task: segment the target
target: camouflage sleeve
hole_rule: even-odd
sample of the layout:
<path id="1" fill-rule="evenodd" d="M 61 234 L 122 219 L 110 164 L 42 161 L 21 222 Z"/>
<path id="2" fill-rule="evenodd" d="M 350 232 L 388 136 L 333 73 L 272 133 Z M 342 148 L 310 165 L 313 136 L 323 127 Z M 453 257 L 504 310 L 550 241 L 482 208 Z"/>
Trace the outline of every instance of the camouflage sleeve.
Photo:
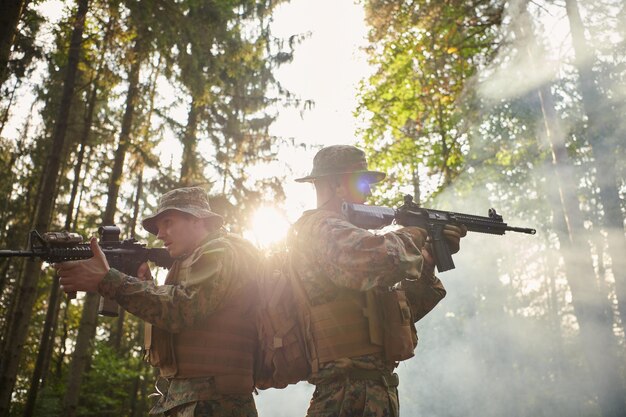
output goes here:
<path id="1" fill-rule="evenodd" d="M 336 285 L 364 291 L 378 285 L 391 286 L 406 277 L 413 278 L 419 278 L 422 267 L 423 259 L 419 250 L 409 235 L 401 230 L 380 235 L 376 235 L 366 230 L 358 228 L 345 220 L 337 218 L 326 218 L 313 234 L 312 239 L 317 248 L 317 252 L 324 261 L 319 264 L 323 271 Z"/>
<path id="2" fill-rule="evenodd" d="M 445 297 L 446 291 L 441 281 L 436 276 L 432 275 L 431 276 L 413 280 L 409 279 L 405 279 L 400 282 L 400 288 L 405 290 L 408 299 L 414 323 L 418 321 L 428 313 Z"/>
<path id="3" fill-rule="evenodd" d="M 192 264 L 188 279 L 184 283 L 173 285 L 158 285 L 153 281 L 142 281 L 137 278 L 126 275 L 112 268 L 99 285 L 99 291 L 101 295 L 115 299 L 124 309 L 158 327 L 174 333 L 186 327 L 192 326 L 198 321 L 216 311 L 230 294 L 234 291 L 233 277 L 236 273 L 237 264 L 231 250 L 222 248 L 202 253 Z"/>

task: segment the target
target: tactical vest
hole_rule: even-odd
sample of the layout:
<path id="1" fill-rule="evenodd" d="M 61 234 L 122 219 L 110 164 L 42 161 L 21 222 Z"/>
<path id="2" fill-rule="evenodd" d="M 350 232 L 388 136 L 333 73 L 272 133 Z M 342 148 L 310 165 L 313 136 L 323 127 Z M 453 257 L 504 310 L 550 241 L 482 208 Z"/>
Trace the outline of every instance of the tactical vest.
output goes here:
<path id="1" fill-rule="evenodd" d="M 254 312 L 254 302 L 256 294 L 256 285 L 250 282 L 217 311 L 191 328 L 185 328 L 176 334 L 146 324 L 146 348 L 148 357 L 152 365 L 160 368 L 160 375 L 167 378 L 181 378 L 214 377 L 217 394 L 250 394 L 254 388 L 253 375 L 254 358 L 257 341 Z M 185 283 L 193 259 L 188 258 L 180 262 L 176 262 L 166 279 L 166 284 Z"/>
<path id="2" fill-rule="evenodd" d="M 347 291 L 332 302 L 310 307 L 310 315 L 309 320 L 313 346 L 311 350 L 313 352 L 312 369 L 317 370 L 319 365 L 339 359 L 367 355 L 375 355 L 380 356 L 391 362 L 401 361 L 412 357 L 417 343 L 416 332 L 404 291 L 376 288 L 365 292 Z"/>

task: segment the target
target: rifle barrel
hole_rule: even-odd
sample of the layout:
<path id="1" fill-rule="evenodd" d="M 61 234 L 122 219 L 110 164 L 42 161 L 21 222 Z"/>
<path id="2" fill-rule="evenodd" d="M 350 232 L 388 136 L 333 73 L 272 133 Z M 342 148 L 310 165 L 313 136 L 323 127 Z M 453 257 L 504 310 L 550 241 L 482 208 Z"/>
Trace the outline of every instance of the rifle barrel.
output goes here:
<path id="1" fill-rule="evenodd" d="M 536 229 L 528 228 L 515 227 L 509 226 L 507 230 L 517 232 L 529 234 L 533 234 L 532 235 L 536 234 Z"/>
<path id="2" fill-rule="evenodd" d="M 7 257 L 34 257 L 38 255 L 33 252 L 31 251 L 25 251 L 17 250 L 19 251 L 7 250 L 0 250 L 0 258 Z"/>

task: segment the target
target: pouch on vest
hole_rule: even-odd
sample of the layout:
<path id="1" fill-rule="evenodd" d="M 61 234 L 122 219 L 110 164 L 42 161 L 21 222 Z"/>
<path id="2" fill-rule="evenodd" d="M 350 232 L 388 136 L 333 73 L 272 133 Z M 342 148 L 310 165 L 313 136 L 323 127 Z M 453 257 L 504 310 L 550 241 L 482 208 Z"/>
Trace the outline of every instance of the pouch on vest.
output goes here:
<path id="1" fill-rule="evenodd" d="M 257 315 L 257 327 L 259 338 L 259 349 L 255 366 L 255 386 L 260 389 L 275 388 L 283 388 L 290 384 L 305 380 L 310 375 L 311 371 L 305 338 L 302 330 L 303 310 L 309 304 L 303 300 L 304 291 L 295 280 L 291 278 L 288 272 L 286 256 L 282 253 L 268 260 L 262 276 L 259 281 L 259 307 Z"/>
<path id="2" fill-rule="evenodd" d="M 406 296 L 405 291 L 395 289 L 389 291 L 385 290 L 377 291 L 376 295 L 379 300 L 383 317 L 384 347 L 384 352 L 386 360 L 395 362 L 405 360 L 414 356 L 414 350 L 417 345 L 417 334 L 413 323 L 411 319 L 411 313 Z"/>
<path id="3" fill-rule="evenodd" d="M 144 331 L 144 339 L 146 354 L 149 363 L 154 367 L 159 368 L 161 377 L 172 377 L 176 374 L 177 368 L 175 357 L 172 344 L 172 339 L 171 334 L 166 331 L 152 325 L 146 321 Z"/>
<path id="4" fill-rule="evenodd" d="M 167 378 L 172 377 L 177 373 L 177 366 L 173 346 L 173 339 L 171 333 L 152 325 L 151 323 L 145 322 L 144 333 L 144 339 L 145 355 L 152 366 L 160 369 L 160 376 Z M 180 270 L 180 262 L 175 262 L 168 272 L 165 283 L 168 284 L 175 283 Z"/>

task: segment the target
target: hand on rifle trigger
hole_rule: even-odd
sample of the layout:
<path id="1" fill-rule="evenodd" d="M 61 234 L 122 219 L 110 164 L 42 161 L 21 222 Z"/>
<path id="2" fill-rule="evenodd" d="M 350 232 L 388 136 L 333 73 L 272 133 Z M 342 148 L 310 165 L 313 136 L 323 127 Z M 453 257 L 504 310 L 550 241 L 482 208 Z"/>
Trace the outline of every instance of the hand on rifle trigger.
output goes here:
<path id="1" fill-rule="evenodd" d="M 137 278 L 142 281 L 149 281 L 153 279 L 150 269 L 147 263 L 143 262 L 139 267 L 137 271 Z"/>
<path id="2" fill-rule="evenodd" d="M 110 269 L 107 260 L 98 243 L 96 238 L 92 238 L 90 242 L 91 250 L 94 255 L 92 258 L 84 260 L 62 262 L 54 265 L 60 278 L 59 282 L 63 290 L 67 293 L 78 291 L 97 292 L 99 284 Z"/>
<path id="3" fill-rule="evenodd" d="M 452 254 L 457 253 L 460 249 L 460 242 L 461 238 L 466 236 L 467 232 L 467 228 L 463 225 L 457 225 L 447 224 L 444 226 L 443 233 Z"/>

